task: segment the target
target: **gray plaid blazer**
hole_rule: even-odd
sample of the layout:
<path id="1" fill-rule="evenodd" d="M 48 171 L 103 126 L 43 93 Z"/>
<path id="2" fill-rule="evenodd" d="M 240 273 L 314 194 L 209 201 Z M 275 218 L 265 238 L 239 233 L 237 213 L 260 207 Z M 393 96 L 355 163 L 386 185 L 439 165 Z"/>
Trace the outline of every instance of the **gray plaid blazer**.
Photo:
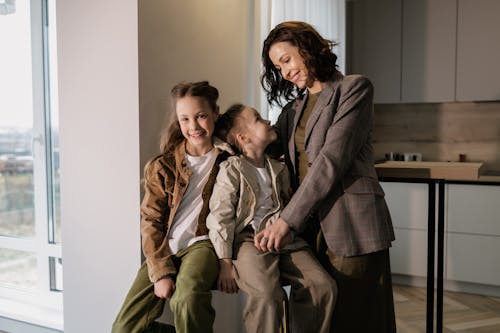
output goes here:
<path id="1" fill-rule="evenodd" d="M 297 186 L 296 164 L 295 131 L 306 100 L 307 94 L 296 99 L 285 106 L 275 125 L 279 139 L 270 152 L 274 155 L 284 155 L 296 191 L 281 215 L 291 228 L 299 232 L 305 228 L 307 223 L 319 219 L 322 231 L 330 251 L 339 256 L 352 256 L 365 254 L 389 248 L 395 238 L 391 218 L 384 197 L 384 193 L 378 181 L 374 165 L 372 140 L 373 104 L 373 87 L 370 81 L 365 77 L 357 75 L 343 76 L 339 73 L 334 81 L 326 82 L 306 125 L 305 144 L 309 167 L 307 175 L 301 184 Z M 314 214 L 318 219 L 309 218 Z"/>

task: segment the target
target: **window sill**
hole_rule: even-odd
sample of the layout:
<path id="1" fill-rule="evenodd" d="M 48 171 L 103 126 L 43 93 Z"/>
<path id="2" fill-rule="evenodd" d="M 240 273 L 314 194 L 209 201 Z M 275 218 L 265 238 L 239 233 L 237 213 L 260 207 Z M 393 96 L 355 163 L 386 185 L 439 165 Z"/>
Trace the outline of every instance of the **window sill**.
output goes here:
<path id="1" fill-rule="evenodd" d="M 17 301 L 0 297 L 0 317 L 4 317 L 10 319 L 52 329 L 63 331 L 63 314 L 61 310 L 26 302 Z"/>

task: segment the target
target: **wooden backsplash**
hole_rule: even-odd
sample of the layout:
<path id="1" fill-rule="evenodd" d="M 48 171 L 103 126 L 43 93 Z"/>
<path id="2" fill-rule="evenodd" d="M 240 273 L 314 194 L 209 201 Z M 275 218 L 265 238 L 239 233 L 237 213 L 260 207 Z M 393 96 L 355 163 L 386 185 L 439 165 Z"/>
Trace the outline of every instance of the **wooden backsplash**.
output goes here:
<path id="1" fill-rule="evenodd" d="M 375 104 L 374 133 L 375 159 L 384 159 L 385 153 L 390 152 L 421 152 L 424 161 L 459 161 L 459 154 L 466 154 L 467 161 L 474 162 L 484 162 L 482 173 L 489 174 L 500 174 L 500 102 L 481 102 L 481 103 L 397 104 Z"/>

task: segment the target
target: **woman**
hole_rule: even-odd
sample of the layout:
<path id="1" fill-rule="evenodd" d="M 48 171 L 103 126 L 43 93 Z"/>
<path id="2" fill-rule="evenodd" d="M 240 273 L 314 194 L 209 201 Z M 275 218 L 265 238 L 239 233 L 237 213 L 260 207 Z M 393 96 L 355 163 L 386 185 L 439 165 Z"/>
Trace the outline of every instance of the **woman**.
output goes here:
<path id="1" fill-rule="evenodd" d="M 255 236 L 255 247 L 264 251 L 276 251 L 288 243 L 293 233 L 307 231 L 311 242 L 318 241 L 314 243 L 319 258 L 337 281 L 339 292 L 332 323 L 332 332 L 396 332 L 388 249 L 395 237 L 390 216 L 375 170 L 372 145 L 373 87 L 368 79 L 359 75 L 343 76 L 336 68 L 336 56 L 331 52 L 332 42 L 325 39 L 306 22 L 284 22 L 275 27 L 269 34 L 263 45 L 262 58 L 264 69 L 261 82 L 270 103 L 279 103 L 283 100 L 288 101 L 275 125 L 281 143 L 271 152 L 276 156 L 284 155 L 296 191 L 276 222 Z M 318 238 L 314 232 L 319 229 Z"/>

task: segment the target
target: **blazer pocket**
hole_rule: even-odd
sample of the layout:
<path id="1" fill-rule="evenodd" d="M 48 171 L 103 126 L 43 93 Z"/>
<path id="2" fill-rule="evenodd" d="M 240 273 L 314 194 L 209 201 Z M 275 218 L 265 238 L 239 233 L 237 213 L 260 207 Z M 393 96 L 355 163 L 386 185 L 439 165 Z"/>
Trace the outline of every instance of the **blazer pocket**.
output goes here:
<path id="1" fill-rule="evenodd" d="M 344 192 L 350 194 L 370 194 L 380 196 L 384 196 L 385 194 L 383 190 L 377 180 L 369 177 L 360 176 L 358 177 L 354 176 L 352 177 L 348 177 L 342 180 L 342 184 Z"/>

